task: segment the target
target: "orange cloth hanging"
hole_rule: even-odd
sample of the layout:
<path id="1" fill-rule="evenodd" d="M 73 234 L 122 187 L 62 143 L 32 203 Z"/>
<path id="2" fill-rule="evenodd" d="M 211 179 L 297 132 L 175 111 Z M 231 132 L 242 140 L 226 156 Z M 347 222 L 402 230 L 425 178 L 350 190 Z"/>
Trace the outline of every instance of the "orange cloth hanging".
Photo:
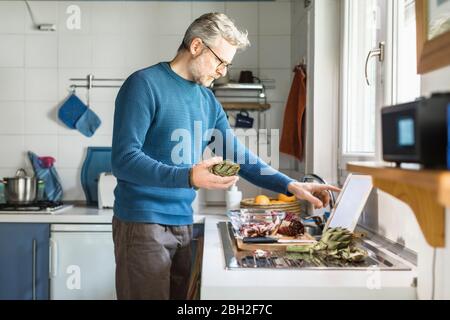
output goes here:
<path id="1" fill-rule="evenodd" d="M 302 161 L 304 154 L 304 118 L 306 106 L 306 72 L 303 67 L 297 66 L 294 70 L 295 74 L 288 98 L 285 110 L 282 135 L 281 137 L 280 150 L 282 152 L 293 156 Z"/>

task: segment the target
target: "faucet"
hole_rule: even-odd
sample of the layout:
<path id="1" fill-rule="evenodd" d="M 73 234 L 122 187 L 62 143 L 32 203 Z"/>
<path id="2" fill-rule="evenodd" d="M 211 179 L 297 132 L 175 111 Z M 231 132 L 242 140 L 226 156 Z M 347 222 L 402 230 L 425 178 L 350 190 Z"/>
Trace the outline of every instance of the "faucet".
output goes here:
<path id="1" fill-rule="evenodd" d="M 309 182 L 314 181 L 323 184 L 328 184 L 324 179 L 319 176 L 315 174 L 307 174 L 303 177 L 302 182 Z M 330 190 L 326 191 L 329 193 L 330 197 L 330 204 L 329 202 L 330 209 L 334 208 L 336 201 L 335 195 Z"/>

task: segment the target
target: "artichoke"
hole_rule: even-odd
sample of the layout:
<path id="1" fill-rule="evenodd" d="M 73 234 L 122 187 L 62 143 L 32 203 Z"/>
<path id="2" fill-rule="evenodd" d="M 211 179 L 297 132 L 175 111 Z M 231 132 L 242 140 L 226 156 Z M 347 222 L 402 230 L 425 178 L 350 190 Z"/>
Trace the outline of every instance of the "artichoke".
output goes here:
<path id="1" fill-rule="evenodd" d="M 348 262 L 360 262 L 367 256 L 367 252 L 364 249 L 354 246 L 353 239 L 353 233 L 343 228 L 333 228 L 327 230 L 322 236 L 321 240 L 317 243 L 305 246 L 288 246 L 286 251 L 302 254 L 308 254 L 314 256 L 320 256 L 325 259 L 329 259 L 340 260 Z"/>
<path id="2" fill-rule="evenodd" d="M 211 167 L 210 171 L 214 174 L 222 177 L 235 176 L 237 175 L 240 169 L 240 165 L 232 162 L 226 161 L 224 161 Z"/>

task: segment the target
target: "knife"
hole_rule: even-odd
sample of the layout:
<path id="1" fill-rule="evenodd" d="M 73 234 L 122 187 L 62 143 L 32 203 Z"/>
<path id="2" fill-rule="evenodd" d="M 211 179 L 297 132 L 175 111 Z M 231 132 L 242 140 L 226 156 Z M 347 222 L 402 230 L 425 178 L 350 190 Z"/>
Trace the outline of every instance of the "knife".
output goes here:
<path id="1" fill-rule="evenodd" d="M 243 239 L 243 243 L 255 243 L 264 244 L 277 243 L 278 241 L 279 240 L 274 238 L 268 237 L 244 237 Z"/>

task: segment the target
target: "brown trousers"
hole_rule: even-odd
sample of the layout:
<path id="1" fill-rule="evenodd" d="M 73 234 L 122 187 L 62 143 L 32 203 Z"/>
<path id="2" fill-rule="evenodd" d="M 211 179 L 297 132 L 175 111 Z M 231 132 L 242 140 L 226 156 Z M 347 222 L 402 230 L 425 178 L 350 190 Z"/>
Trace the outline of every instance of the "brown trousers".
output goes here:
<path id="1" fill-rule="evenodd" d="M 184 226 L 168 226 L 156 224 L 128 222 L 122 221 L 114 217 L 112 223 L 116 265 L 116 288 L 118 300 L 133 299 L 157 300 L 180 299 L 186 299 L 191 271 L 191 249 L 190 245 L 193 229 L 192 225 Z"/>

